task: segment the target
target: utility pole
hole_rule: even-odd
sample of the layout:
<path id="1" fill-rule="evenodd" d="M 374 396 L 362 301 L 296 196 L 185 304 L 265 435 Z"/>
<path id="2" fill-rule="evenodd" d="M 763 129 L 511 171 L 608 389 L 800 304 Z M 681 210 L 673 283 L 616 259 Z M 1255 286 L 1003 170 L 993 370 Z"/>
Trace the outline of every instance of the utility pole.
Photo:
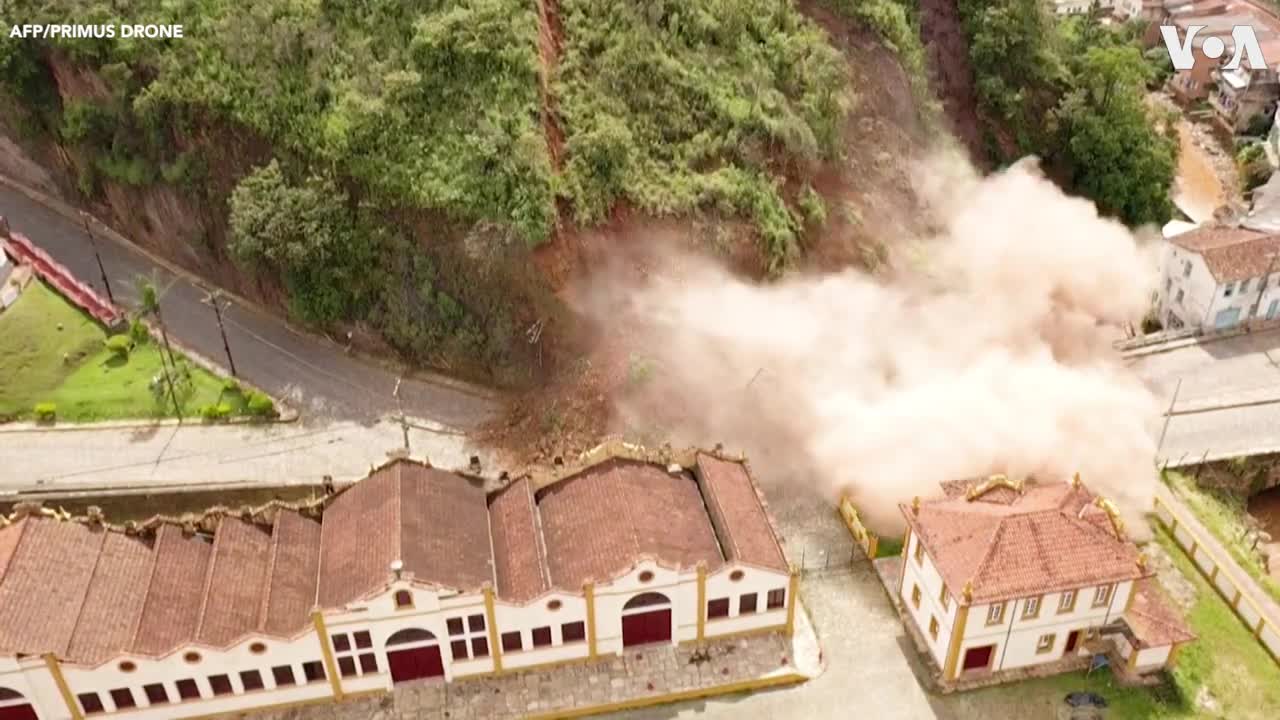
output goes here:
<path id="1" fill-rule="evenodd" d="M 115 301 L 109 280 L 94 236 L 91 230 L 87 213 L 83 211 L 80 212 L 83 227 L 91 245 L 109 301 L 114 305 Z"/>
<path id="2" fill-rule="evenodd" d="M 231 375 L 237 377 L 237 372 L 233 357 L 230 350 L 222 316 L 222 310 L 232 304 L 229 300 L 225 300 L 220 289 L 215 289 L 212 293 L 208 293 L 201 301 L 206 304 L 211 306 L 214 310 L 228 362 Z"/>

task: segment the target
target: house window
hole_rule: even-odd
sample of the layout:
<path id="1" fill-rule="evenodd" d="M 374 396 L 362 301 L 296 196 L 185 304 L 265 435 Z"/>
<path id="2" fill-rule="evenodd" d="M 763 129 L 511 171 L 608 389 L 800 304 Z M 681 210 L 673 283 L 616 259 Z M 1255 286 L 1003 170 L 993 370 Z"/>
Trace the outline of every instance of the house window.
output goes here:
<path id="1" fill-rule="evenodd" d="M 1192 266 L 1189 261 L 1184 261 L 1183 277 L 1187 277 L 1191 274 Z"/>
<path id="2" fill-rule="evenodd" d="M 1234 287 L 1234 283 L 1226 283 L 1224 291 L 1224 297 L 1230 297 L 1233 293 Z"/>
<path id="3" fill-rule="evenodd" d="M 520 631 L 503 633 L 501 637 L 502 648 L 503 652 L 517 652 L 523 650 L 522 637 Z"/>
<path id="4" fill-rule="evenodd" d="M 918 565 L 923 565 L 924 550 L 921 542 L 917 538 L 914 553 L 914 557 Z"/>
<path id="5" fill-rule="evenodd" d="M 987 625 L 992 625 L 999 624 L 1003 621 L 1003 617 L 1005 609 L 1005 603 L 993 603 L 989 606 L 987 618 Z"/>
<path id="6" fill-rule="evenodd" d="M 1037 655 L 1051 652 L 1054 646 L 1055 640 L 1055 634 L 1046 634 L 1039 637 L 1036 648 Z"/>
<path id="7" fill-rule="evenodd" d="M 486 631 L 485 618 L 483 614 L 474 614 L 464 618 L 452 618 L 447 621 L 447 626 L 450 635 L 453 639 L 450 643 L 453 660 L 479 659 L 490 656 Z"/>
<path id="8" fill-rule="evenodd" d="M 1059 604 L 1058 613 L 1066 613 L 1074 610 L 1077 592 L 1074 590 L 1067 590 L 1062 593 Z"/>
<path id="9" fill-rule="evenodd" d="M 779 609 L 785 606 L 785 597 L 786 591 L 783 587 L 778 589 L 770 590 L 767 595 L 767 604 L 766 606 L 768 610 Z"/>
<path id="10" fill-rule="evenodd" d="M 126 688 L 115 689 L 110 691 L 110 695 L 117 710 L 127 709 L 136 707 L 136 702 L 131 689 Z"/>
<path id="11" fill-rule="evenodd" d="M 930 620 L 929 629 L 929 633 L 932 639 L 936 640 L 938 635 L 939 628 L 939 624 L 935 617 L 931 616 Z"/>
<path id="12" fill-rule="evenodd" d="M 549 646 L 552 644 L 552 635 L 550 627 L 541 627 L 532 629 L 532 643 L 534 648 Z"/>
<path id="13" fill-rule="evenodd" d="M 1171 278 L 1167 278 L 1166 281 L 1165 291 L 1168 292 L 1171 290 L 1172 280 Z"/>
<path id="14" fill-rule="evenodd" d="M 1023 619 L 1033 619 L 1038 617 L 1042 601 L 1042 596 L 1028 598 L 1025 602 L 1022 613 Z"/>
<path id="15" fill-rule="evenodd" d="M 332 637 L 334 651 L 339 653 L 346 652 L 351 650 L 350 638 L 345 634 L 335 634 Z"/>
<path id="16" fill-rule="evenodd" d="M 278 687 L 284 687 L 296 685 L 296 680 L 292 666 L 288 665 L 277 666 L 272 668 L 272 673 L 275 685 Z"/>
<path id="17" fill-rule="evenodd" d="M 336 658 L 341 677 L 350 677 L 358 675 L 355 660 L 353 656 L 345 656 Z"/>
<path id="18" fill-rule="evenodd" d="M 260 690 L 264 688 L 264 683 L 261 674 L 257 669 L 239 672 L 242 687 L 245 692 Z"/>
<path id="19" fill-rule="evenodd" d="M 411 592 L 407 590 L 401 590 L 396 592 L 394 596 L 396 609 L 406 609 L 414 607 L 413 597 Z"/>
<path id="20" fill-rule="evenodd" d="M 577 642 L 585 640 L 585 626 L 584 622 L 578 621 L 579 622 L 566 623 L 561 626 L 562 630 L 562 642 L 565 643 Z"/>
<path id="21" fill-rule="evenodd" d="M 1176 295 L 1175 302 L 1180 303 L 1183 301 L 1184 295 L 1184 290 L 1180 289 Z"/>
<path id="22" fill-rule="evenodd" d="M 1111 598 L 1114 585 L 1106 585 L 1096 588 L 1093 601 L 1093 607 L 1101 607 L 1107 605 Z"/>
<path id="23" fill-rule="evenodd" d="M 211 689 L 215 696 L 232 694 L 233 690 L 231 682 L 228 675 L 222 674 L 209 676 L 208 679 Z"/>
<path id="24" fill-rule="evenodd" d="M 359 650 L 366 650 L 372 648 L 371 634 L 367 631 L 357 631 L 350 634 L 332 634 L 332 639 L 339 670 L 342 677 L 352 677 L 377 672 L 376 656 L 371 652 L 356 654 Z"/>
<path id="25" fill-rule="evenodd" d="M 950 597 L 944 582 L 940 591 L 939 598 L 941 604 L 944 611 L 949 610 Z"/>
<path id="26" fill-rule="evenodd" d="M 367 649 L 372 647 L 371 636 L 368 631 L 357 631 L 352 635 L 357 649 Z"/>
<path id="27" fill-rule="evenodd" d="M 1249 286 L 1252 282 L 1252 278 L 1248 278 L 1242 282 L 1239 288 L 1239 292 L 1242 294 L 1248 291 Z"/>
<path id="28" fill-rule="evenodd" d="M 95 714 L 104 712 L 104 707 L 100 697 L 97 693 L 84 693 L 77 696 L 82 709 L 85 714 Z"/>
<path id="29" fill-rule="evenodd" d="M 921 597 L 921 593 L 920 589 L 918 585 L 913 585 L 912 595 L 911 597 L 913 605 L 917 610 L 920 605 Z"/>
<path id="30" fill-rule="evenodd" d="M 752 593 L 739 596 L 739 609 L 738 613 L 740 616 L 755 613 L 757 609 L 757 594 Z"/>
<path id="31" fill-rule="evenodd" d="M 166 689 L 164 685 L 160 683 L 148 684 L 143 686 L 143 691 L 147 698 L 149 705 L 153 706 L 167 704 L 170 700 Z"/>
<path id="32" fill-rule="evenodd" d="M 303 663 L 304 677 L 308 683 L 322 682 L 327 679 L 324 664 L 320 661 L 310 661 Z"/>
<path id="33" fill-rule="evenodd" d="M 194 679 L 182 679 L 175 682 L 175 685 L 181 700 L 192 700 L 201 698 L 199 687 Z"/>
<path id="34" fill-rule="evenodd" d="M 720 598 L 709 601 L 707 607 L 707 617 L 710 619 L 728 617 L 730 608 L 730 602 L 728 598 Z"/>

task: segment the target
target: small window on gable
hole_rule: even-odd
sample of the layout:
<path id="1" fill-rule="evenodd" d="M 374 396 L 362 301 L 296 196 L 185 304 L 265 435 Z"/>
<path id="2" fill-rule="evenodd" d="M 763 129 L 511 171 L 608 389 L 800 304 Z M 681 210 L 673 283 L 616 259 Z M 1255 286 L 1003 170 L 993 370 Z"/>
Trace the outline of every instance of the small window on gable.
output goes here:
<path id="1" fill-rule="evenodd" d="M 104 706 L 101 699 L 97 693 L 84 693 L 77 696 L 82 709 L 85 714 L 97 714 L 105 711 Z"/>
<path id="2" fill-rule="evenodd" d="M 110 695 L 117 710 L 136 708 L 136 702 L 132 690 L 128 688 L 115 689 L 110 691 Z"/>
<path id="3" fill-rule="evenodd" d="M 394 596 L 396 609 L 404 609 L 414 607 L 413 597 L 411 592 L 407 590 L 398 590 Z"/>
<path id="4" fill-rule="evenodd" d="M 291 686 L 296 684 L 296 680 L 292 666 L 288 665 L 277 666 L 272 668 L 273 679 L 277 687 L 284 687 Z"/>
<path id="5" fill-rule="evenodd" d="M 121 662 L 117 665 L 119 670 L 124 673 L 130 673 L 136 671 L 137 667 L 135 663 L 131 661 L 126 660 Z"/>
<path id="6" fill-rule="evenodd" d="M 170 702 L 169 696 L 165 686 L 161 683 L 156 683 L 142 686 L 149 705 L 153 706 L 166 704 Z"/>
<path id="7" fill-rule="evenodd" d="M 186 663 L 193 664 L 201 662 L 201 657 L 200 653 L 193 651 L 189 651 L 184 654 L 183 658 Z"/>
<path id="8" fill-rule="evenodd" d="M 745 575 L 744 571 L 739 569 L 735 569 L 730 573 L 729 577 L 730 581 L 737 582 L 742 580 Z"/>
<path id="9" fill-rule="evenodd" d="M 249 649 L 252 654 L 262 654 L 266 652 L 267 646 L 262 642 L 254 642 L 250 644 Z"/>
<path id="10" fill-rule="evenodd" d="M 653 580 L 654 576 L 654 572 L 647 570 L 641 572 L 638 576 L 638 581 L 642 583 L 647 583 Z"/>

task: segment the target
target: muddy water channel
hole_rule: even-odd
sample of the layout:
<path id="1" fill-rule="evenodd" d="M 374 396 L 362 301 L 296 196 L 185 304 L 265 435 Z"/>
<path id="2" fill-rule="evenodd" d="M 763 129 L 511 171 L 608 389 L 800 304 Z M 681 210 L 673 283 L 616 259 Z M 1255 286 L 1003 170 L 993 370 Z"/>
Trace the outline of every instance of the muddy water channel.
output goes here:
<path id="1" fill-rule="evenodd" d="M 1177 175 L 1174 192 L 1174 202 L 1193 222 L 1200 223 L 1212 219 L 1214 210 L 1227 202 L 1227 195 L 1215 164 L 1215 158 L 1195 140 L 1191 125 L 1183 119 L 1178 125 L 1180 144 Z"/>
<path id="2" fill-rule="evenodd" d="M 1280 486 L 1276 486 L 1253 496 L 1249 499 L 1247 507 L 1249 514 L 1257 520 L 1265 531 L 1272 537 L 1269 550 L 1273 558 L 1270 564 L 1270 574 L 1280 580 L 1280 560 L 1274 557 L 1280 553 Z"/>

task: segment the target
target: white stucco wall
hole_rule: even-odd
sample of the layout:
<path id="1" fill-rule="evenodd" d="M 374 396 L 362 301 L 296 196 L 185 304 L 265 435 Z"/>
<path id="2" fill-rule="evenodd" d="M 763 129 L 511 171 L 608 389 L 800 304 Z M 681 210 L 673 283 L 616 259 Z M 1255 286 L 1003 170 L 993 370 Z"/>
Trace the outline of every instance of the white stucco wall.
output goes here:
<path id="1" fill-rule="evenodd" d="M 908 542 L 903 585 L 901 589 L 902 602 L 928 646 L 931 655 L 940 668 L 944 667 L 948 648 L 957 611 L 956 591 L 947 588 L 951 597 L 948 608 L 943 609 L 940 597 L 944 583 L 927 551 L 923 553 L 921 561 L 916 560 L 918 537 L 913 532 Z M 938 619 L 939 628 L 935 639 L 929 634 L 930 618 Z M 913 588 L 918 586 L 921 590 L 920 604 L 917 609 L 912 601 Z"/>
<path id="2" fill-rule="evenodd" d="M 1168 660 L 1172 650 L 1172 646 L 1165 646 L 1146 648 L 1139 651 L 1136 668 L 1141 671 L 1153 668 L 1163 667 Z"/>
<path id="3" fill-rule="evenodd" d="M 1188 327 L 1213 328 L 1220 312 L 1233 309 L 1239 309 L 1238 323 L 1250 318 L 1253 307 L 1257 303 L 1256 317 L 1265 318 L 1271 302 L 1277 301 L 1276 317 L 1280 317 L 1280 273 L 1273 273 L 1259 302 L 1259 277 L 1231 283 L 1231 295 L 1226 294 L 1226 283 L 1217 283 L 1201 256 L 1166 241 L 1163 256 L 1163 269 L 1158 298 L 1161 322 L 1169 329 L 1168 315 L 1171 311 Z M 1185 273 L 1189 263 L 1190 274 Z M 1242 282 L 1247 283 L 1241 292 Z M 1179 290 L 1183 293 L 1179 301 Z"/>

